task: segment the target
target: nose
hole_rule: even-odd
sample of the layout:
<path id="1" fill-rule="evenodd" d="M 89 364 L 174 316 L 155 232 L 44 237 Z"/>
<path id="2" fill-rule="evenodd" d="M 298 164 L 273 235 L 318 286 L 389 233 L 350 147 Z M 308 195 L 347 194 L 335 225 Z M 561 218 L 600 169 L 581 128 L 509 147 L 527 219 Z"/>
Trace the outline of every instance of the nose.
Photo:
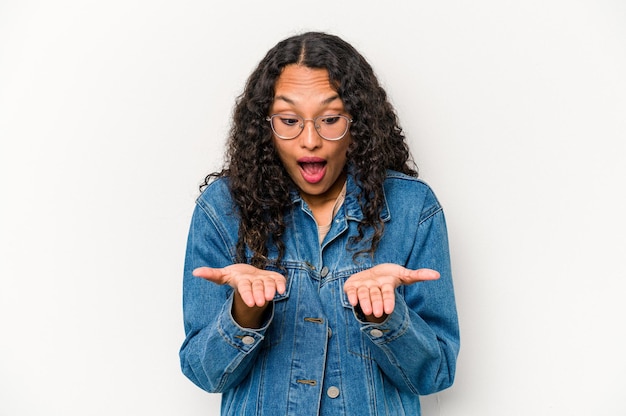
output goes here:
<path id="1" fill-rule="evenodd" d="M 315 126 L 315 121 L 307 118 L 304 122 L 304 127 L 299 137 L 300 143 L 301 146 L 308 149 L 314 149 L 320 147 L 323 141 L 322 137 L 319 134 Z"/>

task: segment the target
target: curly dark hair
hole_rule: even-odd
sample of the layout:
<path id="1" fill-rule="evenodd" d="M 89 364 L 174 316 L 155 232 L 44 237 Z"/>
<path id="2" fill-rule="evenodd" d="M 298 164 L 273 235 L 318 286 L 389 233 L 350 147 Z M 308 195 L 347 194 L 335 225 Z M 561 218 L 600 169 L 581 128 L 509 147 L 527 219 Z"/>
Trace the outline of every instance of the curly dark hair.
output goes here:
<path id="1" fill-rule="evenodd" d="M 347 165 L 362 189 L 358 199 L 365 217 L 358 229 L 358 236 L 351 236 L 350 243 L 356 245 L 364 239 L 366 227 L 372 227 L 374 231 L 369 240 L 369 249 L 357 251 L 354 258 L 363 253 L 373 255 L 382 236 L 384 226 L 379 216 L 384 205 L 383 184 L 387 168 L 417 177 L 417 169 L 412 159 L 395 111 L 366 59 L 349 44 L 337 36 L 319 32 L 307 32 L 283 40 L 270 50 L 249 77 L 243 92 L 236 101 L 226 154 L 226 162 L 221 171 L 208 174 L 200 187 L 201 192 L 214 178 L 228 177 L 232 196 L 238 208 L 240 219 L 237 249 L 237 261 L 246 262 L 246 246 L 254 253 L 249 263 L 261 268 L 268 266 L 268 247 L 274 244 L 278 252 L 278 264 L 283 256 L 285 247 L 282 238 L 285 228 L 284 217 L 292 204 L 290 194 L 295 186 L 283 166 L 274 147 L 271 127 L 265 120 L 273 102 L 275 84 L 285 66 L 296 64 L 315 69 L 327 69 L 331 83 L 335 88 L 345 107 L 354 120 L 350 128 L 352 142 L 347 153 Z"/>

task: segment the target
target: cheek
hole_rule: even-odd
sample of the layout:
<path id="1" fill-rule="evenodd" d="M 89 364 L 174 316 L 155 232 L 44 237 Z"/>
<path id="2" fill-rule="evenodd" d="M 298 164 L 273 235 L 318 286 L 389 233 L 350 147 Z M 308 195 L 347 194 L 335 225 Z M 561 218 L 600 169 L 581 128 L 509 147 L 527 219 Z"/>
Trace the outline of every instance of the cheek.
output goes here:
<path id="1" fill-rule="evenodd" d="M 349 136 L 345 138 L 345 142 L 343 144 L 343 150 L 345 156 L 348 153 L 349 149 L 353 147 L 353 141 L 350 135 L 347 135 Z"/>
<path id="2" fill-rule="evenodd" d="M 288 155 L 289 157 L 289 152 L 288 148 L 284 142 L 277 142 L 277 139 L 274 139 L 274 147 L 279 158 L 283 165 L 286 165 L 286 161 L 289 160 Z"/>
<path id="3" fill-rule="evenodd" d="M 348 150 L 349 150 L 351 142 L 347 142 L 346 144 L 342 146 L 339 152 L 340 158 L 346 161 L 347 159 Z"/>
<path id="4" fill-rule="evenodd" d="M 280 142 L 274 136 L 272 139 L 272 143 L 275 150 L 277 154 L 279 154 L 281 157 L 282 159 L 283 149 Z"/>

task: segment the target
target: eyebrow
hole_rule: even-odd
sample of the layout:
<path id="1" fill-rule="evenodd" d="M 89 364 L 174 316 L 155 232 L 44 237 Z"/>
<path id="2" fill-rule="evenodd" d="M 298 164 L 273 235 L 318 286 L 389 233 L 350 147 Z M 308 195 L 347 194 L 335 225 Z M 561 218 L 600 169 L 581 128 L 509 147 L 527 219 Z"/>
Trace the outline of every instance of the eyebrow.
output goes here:
<path id="1" fill-rule="evenodd" d="M 292 105 L 295 105 L 295 102 L 291 99 L 283 95 L 277 95 L 274 99 L 274 101 L 279 100 L 285 101 L 286 102 Z M 329 97 L 325 99 L 321 102 L 322 105 L 326 105 L 340 98 L 338 94 Z"/>

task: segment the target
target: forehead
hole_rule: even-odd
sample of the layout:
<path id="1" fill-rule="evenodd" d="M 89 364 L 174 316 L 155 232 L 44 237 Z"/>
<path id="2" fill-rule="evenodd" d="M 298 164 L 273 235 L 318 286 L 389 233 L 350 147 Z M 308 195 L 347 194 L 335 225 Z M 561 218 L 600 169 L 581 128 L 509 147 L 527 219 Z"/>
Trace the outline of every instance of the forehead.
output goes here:
<path id="1" fill-rule="evenodd" d="M 276 82 L 275 89 L 275 99 L 282 97 L 303 98 L 327 95 L 336 95 L 336 91 L 331 85 L 327 69 L 311 68 L 300 65 L 288 65 L 283 70 Z"/>

